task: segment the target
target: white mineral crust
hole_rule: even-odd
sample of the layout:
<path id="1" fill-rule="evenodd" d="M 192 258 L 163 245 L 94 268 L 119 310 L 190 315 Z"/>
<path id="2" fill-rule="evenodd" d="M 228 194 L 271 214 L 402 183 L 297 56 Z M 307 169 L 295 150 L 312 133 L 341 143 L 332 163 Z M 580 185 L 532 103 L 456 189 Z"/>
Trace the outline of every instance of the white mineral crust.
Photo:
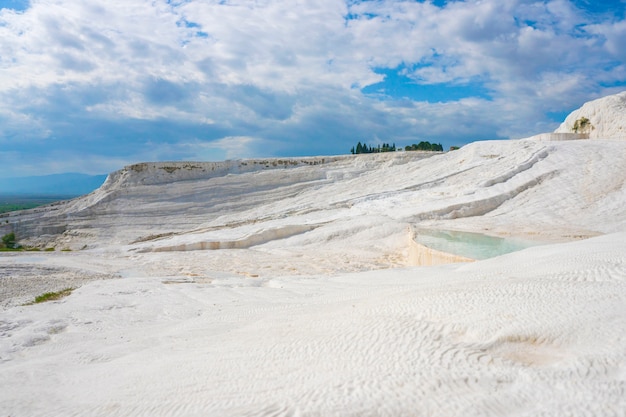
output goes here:
<path id="1" fill-rule="evenodd" d="M 477 142 L 451 152 L 436 155 L 407 152 L 355 156 L 233 161 L 218 163 L 150 163 L 133 165 L 112 174 L 101 189 L 67 203 L 1 216 L 2 232 L 13 229 L 22 243 L 57 249 L 53 252 L 0 253 L 0 417 L 64 416 L 551 416 L 625 416 L 626 401 L 626 141 L 601 139 L 557 142 L 528 140 Z M 419 267 L 419 264 L 468 260 L 419 248 L 412 238 L 422 228 L 471 232 L 533 240 L 542 245 L 481 261 Z M 604 126 L 605 114 L 592 102 L 570 118 L 586 115 L 595 126 L 594 134 L 620 136 L 624 125 Z M 71 296 L 47 303 L 24 305 L 38 293 L 76 287 Z"/>

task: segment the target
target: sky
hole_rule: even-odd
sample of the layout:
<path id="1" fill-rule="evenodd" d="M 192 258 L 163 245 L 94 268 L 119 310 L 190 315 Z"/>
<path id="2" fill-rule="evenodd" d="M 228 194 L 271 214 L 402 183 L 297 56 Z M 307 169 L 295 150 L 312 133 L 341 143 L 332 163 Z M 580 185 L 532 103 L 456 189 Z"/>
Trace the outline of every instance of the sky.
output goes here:
<path id="1" fill-rule="evenodd" d="M 16 177 L 71 172 L 104 174 L 136 162 L 185 160 L 214 161 L 226 159 L 344 154 L 359 141 L 372 145 L 391 143 L 402 146 L 423 141 L 442 143 L 445 149 L 478 140 L 520 138 L 555 130 L 568 113 L 590 100 L 626 90 L 626 0 L 469 0 L 463 1 L 349 0 L 0 0 L 0 162 L 4 175 Z"/>

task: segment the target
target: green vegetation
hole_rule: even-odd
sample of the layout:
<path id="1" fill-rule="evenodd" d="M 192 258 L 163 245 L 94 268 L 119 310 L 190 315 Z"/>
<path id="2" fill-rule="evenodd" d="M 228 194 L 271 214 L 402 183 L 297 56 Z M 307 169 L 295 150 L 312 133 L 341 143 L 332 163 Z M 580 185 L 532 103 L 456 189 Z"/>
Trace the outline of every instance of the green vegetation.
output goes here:
<path id="1" fill-rule="evenodd" d="M 414 144 L 406 146 L 405 149 L 407 151 L 434 151 L 443 152 L 443 146 L 440 144 L 431 143 L 427 141 L 422 141 L 418 143 L 420 144 Z"/>
<path id="2" fill-rule="evenodd" d="M 38 252 L 43 249 L 36 247 L 18 245 L 15 234 L 12 232 L 5 235 L 1 238 L 0 245 L 0 252 L 17 251 L 34 251 Z M 48 252 L 53 252 L 56 250 L 55 247 L 48 247 L 42 250 Z M 73 249 L 69 248 L 64 248 L 60 250 L 63 252 L 69 252 Z"/>
<path id="3" fill-rule="evenodd" d="M 362 144 L 359 141 L 356 146 L 351 148 L 351 154 L 377 153 L 388 152 L 392 152 L 396 151 L 395 143 L 391 145 L 386 143 L 375 147 L 368 146 L 366 143 Z"/>
<path id="4" fill-rule="evenodd" d="M 49 301 L 52 301 L 60 299 L 70 295 L 75 288 L 66 288 L 62 290 L 55 292 L 47 292 L 43 294 L 36 297 L 34 301 L 24 305 L 31 305 Z"/>
<path id="5" fill-rule="evenodd" d="M 5 203 L 0 204 L 0 213 L 2 213 L 21 210 L 27 209 L 34 208 L 41 205 L 33 202 L 27 203 L 9 203 L 7 202 Z"/>
<path id="6" fill-rule="evenodd" d="M 391 145 L 384 143 L 375 147 L 369 146 L 365 143 L 358 142 L 356 146 L 351 148 L 350 152 L 353 154 L 379 153 L 388 152 L 395 152 L 397 149 L 395 143 Z M 443 152 L 443 147 L 441 144 L 431 143 L 427 141 L 422 141 L 416 144 L 405 146 L 404 151 L 428 151 Z"/>
<path id="7" fill-rule="evenodd" d="M 2 237 L 2 243 L 0 244 L 0 248 L 5 249 L 16 249 L 16 239 L 15 234 L 12 232 L 7 234 Z"/>
<path id="8" fill-rule="evenodd" d="M 592 127 L 588 118 L 584 117 L 581 118 L 577 120 L 576 120 L 572 129 L 575 133 L 584 133 L 589 131 Z"/>
<path id="9" fill-rule="evenodd" d="M 8 212 L 29 209 L 71 198 L 70 196 L 39 196 L 17 195 L 10 195 L 0 194 L 0 214 Z"/>
<path id="10" fill-rule="evenodd" d="M 23 249 L 21 248 L 11 248 L 3 247 L 1 244 L 0 247 L 0 252 L 16 252 L 23 251 Z"/>

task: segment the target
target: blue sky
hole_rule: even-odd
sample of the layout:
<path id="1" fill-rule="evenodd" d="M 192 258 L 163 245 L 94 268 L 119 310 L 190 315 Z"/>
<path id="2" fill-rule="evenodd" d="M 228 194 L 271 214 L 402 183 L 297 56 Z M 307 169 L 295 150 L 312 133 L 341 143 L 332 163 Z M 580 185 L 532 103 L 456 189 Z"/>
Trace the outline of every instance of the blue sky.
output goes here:
<path id="1" fill-rule="evenodd" d="M 385 142 L 402 146 L 426 140 L 449 147 L 483 139 L 520 138 L 555 129 L 567 114 L 589 100 L 626 90 L 626 0 L 601 1 L 581 0 L 469 0 L 465 1 L 245 0 L 83 0 L 0 0 L 0 161 L 7 176 L 39 175 L 66 172 L 104 174 L 135 162 L 159 160 L 218 160 L 251 157 L 290 156 L 346 153 L 358 141 L 374 145 Z"/>

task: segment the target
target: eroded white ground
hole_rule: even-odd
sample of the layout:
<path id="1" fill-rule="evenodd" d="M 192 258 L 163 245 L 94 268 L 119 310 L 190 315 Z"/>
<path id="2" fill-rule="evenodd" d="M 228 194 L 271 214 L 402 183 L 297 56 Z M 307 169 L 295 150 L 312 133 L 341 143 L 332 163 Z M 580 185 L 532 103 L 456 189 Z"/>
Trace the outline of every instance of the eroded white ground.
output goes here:
<path id="1" fill-rule="evenodd" d="M 37 231 L 27 242 L 73 251 L 2 254 L 0 260 L 3 311 L 0 315 L 0 410 L 8 416 L 382 416 L 623 415 L 626 408 L 626 157 L 626 141 L 535 142 L 531 141 L 478 142 L 455 152 L 430 157 L 402 154 L 338 158 L 317 163 L 242 168 L 237 161 L 220 167 L 219 175 L 181 165 L 146 165 L 118 172 L 102 190 L 67 204 L 0 219 L 18 223 L 23 233 Z M 549 244 L 478 262 L 426 267 L 415 266 L 411 234 L 419 227 L 470 231 L 532 239 Z M 79 287 L 64 300 L 35 305 L 21 305 L 45 289 L 70 286 Z"/>

